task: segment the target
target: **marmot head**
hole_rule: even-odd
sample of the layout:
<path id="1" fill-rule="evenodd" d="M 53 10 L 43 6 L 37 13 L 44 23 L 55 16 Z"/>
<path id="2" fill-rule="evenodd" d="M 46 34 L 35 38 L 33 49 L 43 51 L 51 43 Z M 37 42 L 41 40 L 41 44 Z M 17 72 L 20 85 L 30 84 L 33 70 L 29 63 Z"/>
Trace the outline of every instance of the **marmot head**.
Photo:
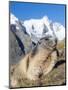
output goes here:
<path id="1" fill-rule="evenodd" d="M 42 38 L 38 41 L 39 46 L 53 50 L 55 48 L 56 48 L 57 43 L 57 39 L 49 35 L 46 36 Z"/>

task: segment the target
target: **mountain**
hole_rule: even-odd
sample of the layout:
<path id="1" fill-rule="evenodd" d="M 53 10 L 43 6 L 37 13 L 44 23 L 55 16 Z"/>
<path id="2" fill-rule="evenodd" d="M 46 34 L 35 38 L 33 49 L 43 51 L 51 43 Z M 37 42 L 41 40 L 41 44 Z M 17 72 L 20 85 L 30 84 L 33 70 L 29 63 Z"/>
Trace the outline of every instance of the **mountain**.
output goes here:
<path id="1" fill-rule="evenodd" d="M 11 12 L 10 17 L 10 24 L 16 25 L 16 29 L 19 29 L 17 24 L 18 20 L 18 18 L 16 18 Z"/>
<path id="2" fill-rule="evenodd" d="M 38 39 L 34 40 L 34 38 L 31 38 L 33 42 L 34 41 L 37 42 L 37 40 L 38 40 L 47 34 L 49 34 L 49 32 L 52 36 L 52 31 L 50 30 L 49 23 L 50 22 L 48 18 L 46 17 L 44 17 L 40 19 L 35 19 L 25 20 L 23 25 L 26 27 L 27 33 L 31 36 L 29 37 L 33 37 L 34 36 Z"/>
<path id="3" fill-rule="evenodd" d="M 32 46 L 32 42 L 30 36 L 27 34 L 26 29 L 23 25 L 22 26 L 23 20 L 22 22 L 11 13 L 10 16 L 10 26 L 9 30 L 10 28 L 9 33 L 9 63 L 12 64 L 18 63 L 21 58 L 24 57 L 25 53 L 26 54 L 31 50 Z"/>
<path id="4" fill-rule="evenodd" d="M 23 45 L 25 51 L 25 53 L 28 53 L 30 49 L 32 44 L 31 45 L 32 41 L 31 43 L 31 38 L 30 37 L 26 31 L 26 30 L 25 26 L 22 25 L 23 21 L 22 22 L 11 13 L 10 16 L 10 29 L 16 37 L 18 42 L 21 42 L 19 43 L 22 50 L 23 50 L 22 46 Z M 21 44 L 22 44 L 22 45 L 21 45 Z"/>
<path id="5" fill-rule="evenodd" d="M 63 40 L 65 37 L 65 30 L 64 26 L 57 22 L 53 22 L 50 20 L 49 19 L 47 16 L 45 16 L 40 19 L 33 19 L 22 21 L 21 21 L 12 14 L 10 14 L 10 24 L 14 24 L 15 25 L 17 30 L 22 31 L 26 34 L 28 34 L 30 37 L 32 41 L 32 42 L 37 43 L 39 39 L 46 36 L 47 35 L 51 35 L 52 37 L 56 37 L 58 40 L 59 41 Z"/>
<path id="6" fill-rule="evenodd" d="M 59 38 L 57 39 L 61 41 L 62 40 L 65 38 L 65 30 L 64 26 L 59 23 L 55 22 L 53 25 L 53 29 L 56 34 L 56 37 Z"/>
<path id="7" fill-rule="evenodd" d="M 55 22 L 53 23 L 51 20 L 50 21 L 46 15 L 45 17 L 43 17 L 40 19 L 35 19 L 25 20 L 23 24 L 26 28 L 27 33 L 29 34 L 32 40 L 32 41 L 37 42 L 40 38 L 44 37 L 44 36 L 49 34 L 50 35 L 53 37 L 56 37 L 58 40 L 59 41 L 63 40 L 65 37 L 65 30 L 64 26 L 59 23 Z M 36 39 L 34 39 L 35 36 Z"/>

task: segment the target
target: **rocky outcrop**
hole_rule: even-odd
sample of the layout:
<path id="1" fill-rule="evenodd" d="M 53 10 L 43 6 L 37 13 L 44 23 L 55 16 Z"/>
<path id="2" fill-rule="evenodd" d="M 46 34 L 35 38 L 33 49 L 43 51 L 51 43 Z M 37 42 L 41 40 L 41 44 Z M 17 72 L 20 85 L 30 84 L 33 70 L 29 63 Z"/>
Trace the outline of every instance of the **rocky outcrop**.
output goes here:
<path id="1" fill-rule="evenodd" d="M 32 48 L 32 43 L 30 38 L 22 29 L 23 29 L 25 28 L 20 29 L 22 28 L 20 26 L 19 30 L 17 30 L 15 25 L 13 24 L 10 25 L 9 36 L 9 54 L 10 52 L 9 57 L 10 61 L 9 59 L 10 63 L 10 64 L 14 64 L 18 62 L 20 60 L 21 56 L 25 57 L 23 56 L 28 53 Z"/>
<path id="2" fill-rule="evenodd" d="M 23 52 L 20 46 L 19 47 L 19 43 L 17 39 L 11 30 L 9 32 L 9 61 L 10 65 L 18 63 L 22 56 L 24 56 L 24 50 L 23 48 Z"/>

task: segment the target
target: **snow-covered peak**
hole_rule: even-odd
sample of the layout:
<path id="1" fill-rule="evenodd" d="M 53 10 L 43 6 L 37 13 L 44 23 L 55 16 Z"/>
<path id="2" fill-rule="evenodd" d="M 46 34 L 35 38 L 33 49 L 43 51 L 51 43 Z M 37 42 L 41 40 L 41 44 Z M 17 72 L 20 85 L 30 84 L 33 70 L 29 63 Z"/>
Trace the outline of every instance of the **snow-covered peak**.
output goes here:
<path id="1" fill-rule="evenodd" d="M 11 12 L 10 17 L 10 24 L 11 24 L 15 25 L 17 30 L 19 30 L 20 26 L 19 28 L 18 22 L 19 24 L 19 19 L 13 14 Z"/>
<path id="2" fill-rule="evenodd" d="M 16 24 L 17 20 L 18 22 L 18 18 L 16 18 L 11 12 L 10 17 L 10 24 Z"/>
<path id="3" fill-rule="evenodd" d="M 10 24 L 14 24 L 15 25 L 17 30 L 23 30 L 24 31 L 25 30 L 30 36 L 32 40 L 32 41 L 36 42 L 41 38 L 47 35 L 52 35 L 50 36 L 55 37 L 56 36 L 59 41 L 63 40 L 65 37 L 65 30 L 64 26 L 57 22 L 53 22 L 46 16 L 43 17 L 39 19 L 32 19 L 23 21 L 23 23 L 20 23 L 22 22 L 11 13 L 10 16 Z M 23 29 L 24 26 L 25 29 Z"/>
<path id="4" fill-rule="evenodd" d="M 24 21 L 24 25 L 26 27 L 26 30 L 27 32 L 31 36 L 31 35 L 34 35 L 35 37 L 40 38 L 44 36 L 50 34 L 51 36 L 55 36 L 56 35 L 57 38 L 60 41 L 60 40 L 63 40 L 65 38 L 65 29 L 64 26 L 59 23 L 57 23 L 55 22 L 53 23 L 51 20 L 49 20 L 49 18 L 47 16 L 42 17 L 41 19 L 30 19 L 30 20 L 26 20 Z M 54 31 L 54 33 L 53 32 Z M 56 34 L 54 35 L 54 34 Z M 52 24 L 51 23 L 52 23 Z"/>
<path id="5" fill-rule="evenodd" d="M 59 39 L 57 40 L 63 40 L 65 37 L 65 30 L 64 26 L 59 23 L 55 22 L 54 24 L 53 22 L 53 29 L 55 33 L 57 38 Z"/>
<path id="6" fill-rule="evenodd" d="M 46 28 L 48 28 L 49 31 L 52 35 L 52 32 L 51 32 L 49 24 L 50 24 L 50 20 L 46 17 L 48 16 L 46 16 L 40 19 L 35 19 L 25 20 L 24 22 L 24 26 L 25 26 L 27 31 L 30 36 L 31 36 L 31 33 L 36 35 L 37 37 L 41 38 L 42 36 L 43 31 L 44 27 L 45 24 Z"/>

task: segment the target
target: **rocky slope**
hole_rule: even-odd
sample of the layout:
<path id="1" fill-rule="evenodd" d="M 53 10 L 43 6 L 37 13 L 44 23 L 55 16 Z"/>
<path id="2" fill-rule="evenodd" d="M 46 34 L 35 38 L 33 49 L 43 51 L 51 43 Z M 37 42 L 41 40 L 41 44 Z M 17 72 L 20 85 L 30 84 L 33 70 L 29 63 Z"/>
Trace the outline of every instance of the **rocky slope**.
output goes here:
<path id="1" fill-rule="evenodd" d="M 12 64 L 16 64 L 20 59 L 23 55 L 24 57 L 24 50 L 23 52 L 19 46 L 17 39 L 11 30 L 9 30 L 9 60 L 10 66 Z"/>

